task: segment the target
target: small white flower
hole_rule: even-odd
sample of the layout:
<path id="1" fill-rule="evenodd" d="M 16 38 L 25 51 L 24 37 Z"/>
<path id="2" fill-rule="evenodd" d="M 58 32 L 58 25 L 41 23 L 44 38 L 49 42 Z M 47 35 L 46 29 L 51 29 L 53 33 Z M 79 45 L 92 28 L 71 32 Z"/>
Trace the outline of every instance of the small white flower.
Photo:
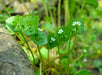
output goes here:
<path id="1" fill-rule="evenodd" d="M 82 50 L 85 52 L 83 53 L 87 53 L 87 50 L 86 49 Z"/>
<path id="2" fill-rule="evenodd" d="M 53 41 L 57 40 L 53 37 L 51 37 L 51 40 Z"/>
<path id="3" fill-rule="evenodd" d="M 42 29 L 38 28 L 39 31 L 44 31 Z"/>
<path id="4" fill-rule="evenodd" d="M 74 26 L 79 25 L 80 27 L 81 23 L 79 21 L 75 21 L 75 23 L 74 21 L 72 25 Z"/>
<path id="5" fill-rule="evenodd" d="M 87 62 L 87 59 L 82 60 L 85 62 Z"/>
<path id="6" fill-rule="evenodd" d="M 79 21 L 78 25 L 80 26 L 81 24 Z"/>
<path id="7" fill-rule="evenodd" d="M 61 28 L 58 32 L 58 34 L 62 34 L 63 32 L 63 30 Z"/>

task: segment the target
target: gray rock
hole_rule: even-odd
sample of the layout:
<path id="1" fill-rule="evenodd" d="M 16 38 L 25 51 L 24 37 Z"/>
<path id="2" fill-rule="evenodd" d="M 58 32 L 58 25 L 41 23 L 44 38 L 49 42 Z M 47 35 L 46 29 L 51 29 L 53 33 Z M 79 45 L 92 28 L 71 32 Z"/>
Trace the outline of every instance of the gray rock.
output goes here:
<path id="1" fill-rule="evenodd" d="M 25 53 L 18 43 L 14 40 L 7 30 L 5 29 L 0 25 L 0 75 L 35 75 L 34 72 L 32 65 Z"/>

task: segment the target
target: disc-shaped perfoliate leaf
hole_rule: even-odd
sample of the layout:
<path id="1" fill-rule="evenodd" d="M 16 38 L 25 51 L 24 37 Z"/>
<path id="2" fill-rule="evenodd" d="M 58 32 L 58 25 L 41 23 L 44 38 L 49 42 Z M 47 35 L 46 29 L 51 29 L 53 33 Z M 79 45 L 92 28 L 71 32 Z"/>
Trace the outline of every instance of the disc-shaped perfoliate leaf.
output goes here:
<path id="1" fill-rule="evenodd" d="M 91 75 L 91 72 L 87 70 L 82 70 L 77 73 L 74 75 Z"/>
<path id="2" fill-rule="evenodd" d="M 25 16 L 20 19 L 20 23 L 22 30 L 23 33 L 28 36 L 36 33 L 38 28 L 39 20 L 38 16 L 28 15 Z"/>
<path id="3" fill-rule="evenodd" d="M 59 43 L 62 43 L 68 40 L 70 35 L 70 33 L 68 27 L 62 26 L 62 27 L 56 30 L 56 36 L 58 40 Z"/>
<path id="4" fill-rule="evenodd" d="M 86 4 L 87 3 L 95 8 L 98 7 L 98 1 L 96 0 L 86 0 Z"/>
<path id="5" fill-rule="evenodd" d="M 36 45 L 41 46 L 47 44 L 47 36 L 44 32 L 40 31 L 39 31 L 35 34 L 31 35 L 31 38 Z"/>
<path id="6" fill-rule="evenodd" d="M 9 31 L 14 32 L 20 31 L 19 30 L 19 20 L 20 16 L 16 15 L 18 16 L 13 16 L 8 18 L 6 21 L 6 27 L 7 27 Z"/>
<path id="7" fill-rule="evenodd" d="M 43 59 L 46 60 L 48 57 L 48 50 L 44 47 L 42 47 L 40 51 Z"/>
<path id="8" fill-rule="evenodd" d="M 51 34 L 49 35 L 48 36 L 48 47 L 51 49 L 57 46 L 58 46 L 58 41 L 54 35 L 55 34 Z"/>
<path id="9" fill-rule="evenodd" d="M 84 22 L 83 21 L 73 20 L 69 20 L 68 23 L 68 28 L 71 33 L 72 31 L 73 36 L 76 32 L 76 29 L 78 29 L 78 34 L 81 34 L 84 30 Z"/>

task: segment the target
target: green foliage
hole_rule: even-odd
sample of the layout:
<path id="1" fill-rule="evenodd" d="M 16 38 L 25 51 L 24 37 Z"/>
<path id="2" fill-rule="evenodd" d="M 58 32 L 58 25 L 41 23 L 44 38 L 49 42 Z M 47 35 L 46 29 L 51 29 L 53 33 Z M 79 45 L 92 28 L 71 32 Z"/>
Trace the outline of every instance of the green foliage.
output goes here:
<path id="1" fill-rule="evenodd" d="M 44 20 L 49 23 L 51 23 L 51 18 L 49 17 L 44 17 Z"/>
<path id="2" fill-rule="evenodd" d="M 53 33 L 55 28 L 54 27 L 51 23 L 47 23 L 44 25 L 41 26 L 44 27 L 45 31 L 47 31 L 49 33 Z"/>
<path id="3" fill-rule="evenodd" d="M 82 70 L 77 73 L 74 75 L 92 75 L 90 74 L 92 73 L 87 70 Z"/>
<path id="4" fill-rule="evenodd" d="M 99 22 L 97 19 L 97 12 L 100 16 L 101 14 L 101 10 L 96 12 L 96 10 L 93 10 L 95 11 L 91 13 L 90 11 L 91 7 L 89 6 L 90 5 L 94 7 L 98 7 L 98 2 L 95 0 L 86 0 L 87 6 L 85 6 L 82 4 L 85 9 L 86 10 L 81 10 L 83 11 L 81 15 L 81 20 L 78 19 L 80 11 L 80 9 L 82 1 L 78 0 L 69 0 L 69 5 L 68 3 L 69 8 L 68 10 L 70 18 L 69 18 L 67 26 L 62 25 L 65 23 L 61 22 L 61 27 L 57 29 L 57 25 L 56 22 L 58 21 L 56 17 L 59 17 L 57 13 L 56 12 L 56 7 L 50 6 L 50 3 L 48 8 L 52 12 L 48 13 L 51 15 L 47 15 L 50 17 L 43 17 L 44 21 L 42 21 L 42 16 L 39 22 L 39 16 L 30 15 L 20 16 L 13 16 L 7 19 L 6 21 L 6 25 L 9 30 L 10 31 L 14 33 L 17 32 L 15 33 L 19 34 L 20 38 L 24 40 L 24 38 L 21 33 L 21 32 L 27 37 L 26 41 L 31 40 L 37 45 L 40 46 L 40 47 L 36 53 L 38 52 L 40 53 L 41 51 L 41 57 L 42 57 L 44 61 L 46 61 L 48 57 L 49 56 L 50 61 L 46 64 L 45 62 L 44 65 L 41 59 L 38 63 L 39 59 L 33 53 L 35 60 L 35 64 L 37 64 L 42 63 L 42 74 L 47 68 L 47 72 L 52 73 L 52 71 L 55 75 L 55 72 L 61 73 L 62 75 L 67 73 L 68 66 L 69 64 L 69 71 L 70 71 L 69 75 L 72 74 L 72 75 L 76 72 L 77 72 L 75 75 L 91 75 L 91 73 L 89 71 L 85 70 L 80 70 L 82 71 L 78 72 L 77 71 L 77 68 L 81 69 L 86 66 L 84 65 L 86 64 L 90 64 L 82 61 L 76 63 L 76 61 L 80 59 L 80 58 L 76 58 L 81 52 L 83 53 L 83 58 L 87 58 L 88 54 L 94 51 L 92 51 L 94 48 L 91 47 L 91 42 L 98 40 L 96 39 L 97 37 L 94 32 L 93 27 L 91 27 L 91 20 L 94 21 L 96 20 Z M 99 60 L 94 60 L 93 65 L 94 67 L 99 69 L 99 70 L 101 74 L 102 69 L 100 68 L 101 64 L 101 61 Z M 81 42 L 77 42 L 77 45 L 75 49 L 74 50 L 77 34 L 76 36 L 76 31 L 78 31 L 78 35 L 79 34 L 83 33 L 84 29 L 84 22 L 85 22 L 87 27 L 85 27 L 85 35 L 78 36 L 77 40 Z M 47 47 L 47 45 L 49 49 L 55 50 L 56 54 L 53 59 L 51 56 L 50 58 L 48 51 Z M 25 48 L 24 50 L 28 56 L 31 62 L 33 63 L 34 60 L 30 52 L 29 55 L 27 49 L 27 48 L 30 50 L 28 46 L 27 46 L 26 50 Z M 62 4 L 61 6 L 61 20 L 62 21 L 64 20 L 63 13 L 64 13 L 62 10 L 64 9 Z M 38 25 L 43 24 L 41 23 L 39 24 L 40 21 L 45 23 L 41 26 L 43 30 L 44 28 L 44 32 L 39 30 Z M 43 14 L 39 14 L 39 10 L 33 12 L 36 14 L 42 15 Z M 40 75 L 40 71 L 36 71 L 35 73 L 36 75 Z M 47 3 L 48 5 L 48 0 L 44 0 L 46 5 Z M 82 51 L 82 50 L 86 48 L 88 52 Z M 60 48 L 58 52 L 58 54 L 56 49 L 57 48 Z M 94 53 L 97 53 L 97 50 L 96 47 Z M 58 62 L 57 60 L 51 61 L 54 59 L 58 59 Z M 75 36 L 75 41 L 72 39 L 74 39 L 73 36 Z M 55 23 L 56 26 L 52 25 Z M 79 49 L 79 45 L 80 47 L 82 49 Z M 91 50 L 91 51 L 88 51 L 90 48 Z M 61 47 L 56 47 L 56 46 L 60 46 Z M 56 65 L 61 65 L 61 67 L 59 66 Z M 43 0 L 39 0 L 40 2 Z M 24 44 L 22 45 L 25 45 L 25 43 L 23 42 Z M 62 1 L 61 3 L 63 3 L 63 0 Z M 12 10 L 11 13 L 13 13 Z M 67 48 L 71 47 L 70 48 L 70 49 Z M 69 60 L 68 60 L 68 56 L 69 58 Z M 77 19 L 72 19 L 75 18 Z M 54 22 L 53 24 L 51 23 Z M 101 29 L 100 32 L 101 34 Z M 83 42 L 85 43 L 80 43 Z M 48 64 L 51 63 L 53 64 Z M 44 68 L 45 65 L 45 70 Z M 88 46 L 87 44 L 88 42 Z M 31 45 L 30 47 L 32 47 Z M 54 48 L 55 46 L 56 48 Z M 74 59 L 75 57 L 76 59 Z M 73 62 L 74 60 L 74 64 Z M 71 68 L 70 66 L 71 64 Z M 76 11 L 77 10 L 79 11 Z M 57 21 L 54 21 L 55 20 Z M 85 36 L 86 35 L 88 36 Z M 43 46 L 44 45 L 46 46 Z M 52 49 L 53 48 L 55 49 Z M 72 51 L 69 51 L 70 50 Z M 91 54 L 90 55 L 91 57 Z M 57 57 L 58 56 L 60 57 Z"/>
<path id="5" fill-rule="evenodd" d="M 60 44 L 67 41 L 69 39 L 70 33 L 68 28 L 64 26 L 62 26 L 62 27 L 56 30 L 56 35 L 55 33 L 57 40 L 58 38 L 58 43 Z"/>
<path id="6" fill-rule="evenodd" d="M 19 20 L 20 16 L 13 16 L 9 18 L 6 20 L 6 25 L 9 31 L 14 32 L 18 32 L 19 30 Z"/>
<path id="7" fill-rule="evenodd" d="M 99 68 L 100 75 L 102 75 L 102 68 Z"/>
<path id="8" fill-rule="evenodd" d="M 50 34 L 49 36 L 48 34 L 48 46 L 50 49 L 56 46 L 58 46 L 58 42 L 57 39 L 54 34 Z"/>
<path id="9" fill-rule="evenodd" d="M 29 53 L 28 52 L 26 47 L 22 47 L 25 52 L 32 63 L 34 62 L 32 55 Z M 38 59 L 36 55 L 33 54 L 35 59 L 35 64 L 39 63 L 38 62 Z"/>
<path id="10" fill-rule="evenodd" d="M 43 46 L 40 50 L 42 56 L 44 60 L 46 60 L 48 56 L 48 49 L 47 49 L 44 47 Z"/>
<path id="11" fill-rule="evenodd" d="M 40 31 L 36 32 L 38 33 L 32 35 L 31 38 L 33 41 L 33 42 L 39 46 L 41 46 L 47 44 L 47 36 L 44 32 Z"/>
<path id="12" fill-rule="evenodd" d="M 62 64 L 64 69 L 66 69 L 68 65 L 68 58 L 63 58 L 61 61 Z"/>
<path id="13" fill-rule="evenodd" d="M 101 65 L 102 67 L 102 61 L 98 59 L 95 59 L 93 62 L 94 67 L 99 68 Z"/>
<path id="14" fill-rule="evenodd" d="M 87 3 L 95 8 L 98 7 L 98 1 L 96 0 L 86 0 L 86 4 Z"/>
<path id="15" fill-rule="evenodd" d="M 35 71 L 35 75 L 40 75 L 40 71 Z"/>
<path id="16" fill-rule="evenodd" d="M 36 33 L 38 28 L 39 20 L 38 16 L 28 15 L 25 16 L 20 19 L 20 23 L 22 31 L 25 35 L 29 35 L 28 36 Z"/>
<path id="17" fill-rule="evenodd" d="M 83 21 L 73 20 L 69 20 L 68 23 L 68 25 L 67 25 L 70 32 L 74 35 L 75 35 L 77 29 L 78 29 L 78 33 L 81 34 L 84 30 L 84 25 Z"/>
<path id="18" fill-rule="evenodd" d="M 39 19 L 38 16 L 29 15 L 23 16 L 25 17 L 20 16 L 16 15 L 18 16 L 13 16 L 7 19 L 6 21 L 6 25 L 9 31 L 13 32 L 17 32 L 22 31 L 25 35 L 29 35 L 28 36 L 36 33 L 38 28 Z"/>

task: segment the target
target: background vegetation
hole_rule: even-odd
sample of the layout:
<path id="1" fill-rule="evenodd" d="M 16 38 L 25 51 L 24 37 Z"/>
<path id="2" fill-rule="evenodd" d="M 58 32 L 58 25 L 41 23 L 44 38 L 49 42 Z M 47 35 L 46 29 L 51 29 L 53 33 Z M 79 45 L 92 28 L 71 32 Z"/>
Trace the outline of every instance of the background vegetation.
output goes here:
<path id="1" fill-rule="evenodd" d="M 75 41 L 74 38 L 75 36 L 72 37 L 71 42 L 70 40 L 62 44 L 57 47 L 51 46 L 55 48 L 50 49 L 49 50 L 48 45 L 41 46 L 35 45 L 37 44 L 32 42 L 37 40 L 30 40 L 30 37 L 25 35 L 28 32 L 25 32 L 24 36 L 27 41 L 26 40 L 27 43 L 24 42 L 24 39 L 22 35 L 21 34 L 17 34 L 13 31 L 9 31 L 22 47 L 33 64 L 34 60 L 35 58 L 35 63 L 34 68 L 36 74 L 34 75 L 39 75 L 47 73 L 46 75 L 89 75 L 91 71 L 91 75 L 102 75 L 102 46 L 102 24 L 102 1 L 100 0 L 96 1 L 98 0 L 11 0 L 7 2 L 8 1 L 4 0 L 4 2 L 1 0 L 0 1 L 2 8 L 1 10 L 0 8 L 0 22 L 6 29 L 7 25 L 6 26 L 5 22 L 9 22 L 12 20 L 7 20 L 9 17 L 18 15 L 22 16 L 30 14 L 31 16 L 33 13 L 33 16 L 39 16 L 39 25 L 38 23 L 39 30 L 41 30 L 45 32 L 47 34 L 55 33 L 57 29 L 63 26 L 67 26 L 70 20 L 74 19 L 74 20 L 78 19 L 83 21 L 84 23 L 84 30 L 81 34 L 77 36 L 77 41 L 75 44 L 74 50 L 69 54 L 71 55 L 67 55 L 62 58 L 59 58 L 51 64 L 47 64 L 47 63 L 55 58 L 60 55 L 67 53 L 67 48 L 70 49 L 72 48 Z M 40 50 L 41 56 L 41 58 L 39 54 L 39 50 Z M 37 21 L 38 17 L 35 20 L 37 23 L 38 19 Z M 33 60 L 32 54 L 34 55 L 34 59 Z M 40 60 L 44 60 L 43 61 L 41 64 Z M 28 21 L 26 17 L 25 21 Z M 22 22 L 26 24 L 26 22 L 22 21 Z M 35 18 L 31 18 L 30 20 L 34 19 Z M 29 46 L 26 45 L 28 42 Z M 45 66 L 43 63 L 43 62 L 45 62 Z M 27 4 L 27 2 L 29 3 L 31 4 Z M 49 56 L 48 58 L 48 54 L 49 52 Z M 45 34 L 41 35 L 44 36 L 44 35 Z M 28 50 L 32 49 L 31 50 L 31 51 Z M 70 57 L 70 59 L 67 58 Z M 22 7 L 22 11 L 21 9 Z M 29 47 L 30 45 L 30 49 Z M 60 50 L 60 54 L 59 52 Z"/>

